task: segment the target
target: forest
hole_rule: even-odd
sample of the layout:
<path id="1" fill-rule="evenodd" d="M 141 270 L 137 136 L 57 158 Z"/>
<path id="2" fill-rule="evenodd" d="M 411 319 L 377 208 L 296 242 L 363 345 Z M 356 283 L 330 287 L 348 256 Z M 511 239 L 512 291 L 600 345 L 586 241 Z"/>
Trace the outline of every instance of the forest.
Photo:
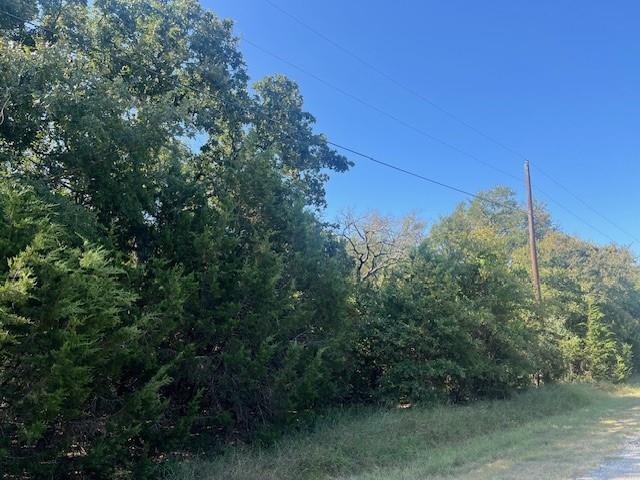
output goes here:
<path id="1" fill-rule="evenodd" d="M 205 451 L 220 451 L 233 442 L 268 442 L 327 409 L 357 405 L 406 406 L 433 402 L 460 403 L 499 398 L 539 384 L 580 379 L 625 382 L 639 362 L 640 266 L 628 247 L 591 243 L 560 231 L 543 203 L 535 206 L 543 303 L 533 297 L 524 205 L 514 192 L 500 185 L 458 205 L 451 214 L 428 226 L 420 218 L 348 213 L 332 221 L 323 216 L 328 177 L 346 172 L 354 165 L 318 132 L 296 83 L 281 75 L 250 81 L 233 24 L 191 0 L 1 0 L 0 23 L 0 470 L 5 478 L 154 478 L 165 460 Z"/>

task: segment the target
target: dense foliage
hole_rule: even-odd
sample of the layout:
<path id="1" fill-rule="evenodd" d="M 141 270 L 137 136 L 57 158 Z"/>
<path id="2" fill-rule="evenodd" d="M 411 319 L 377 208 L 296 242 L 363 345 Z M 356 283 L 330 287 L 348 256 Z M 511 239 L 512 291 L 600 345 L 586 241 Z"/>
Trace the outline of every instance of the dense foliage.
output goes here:
<path id="1" fill-rule="evenodd" d="M 11 0 L 0 3 L 12 16 L 0 16 L 0 458 L 0 469 L 7 478 L 145 478 L 170 456 L 216 448 L 231 439 L 265 436 L 327 406 L 374 401 L 393 405 L 435 400 L 454 401 L 503 396 L 536 380 L 580 376 L 620 381 L 629 377 L 639 347 L 640 270 L 629 250 L 614 246 L 597 246 L 558 232 L 541 206 L 538 211 L 544 306 L 535 305 L 530 292 L 524 215 L 512 192 L 499 188 L 484 194 L 500 204 L 477 200 L 459 207 L 424 234 L 424 225 L 414 218 L 394 222 L 377 215 L 349 220 L 339 228 L 321 222 L 327 173 L 346 171 L 351 164 L 313 131 L 315 118 L 306 112 L 296 84 L 281 76 L 264 78 L 250 86 L 231 23 L 203 10 L 194 0 L 109 0 L 56 2 Z"/>

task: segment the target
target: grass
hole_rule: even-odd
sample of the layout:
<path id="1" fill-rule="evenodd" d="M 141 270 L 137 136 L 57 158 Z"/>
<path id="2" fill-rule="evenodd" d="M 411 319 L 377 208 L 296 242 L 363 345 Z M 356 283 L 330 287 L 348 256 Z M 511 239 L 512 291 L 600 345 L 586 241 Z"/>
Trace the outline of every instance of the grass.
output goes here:
<path id="1" fill-rule="evenodd" d="M 379 410 L 357 413 L 337 413 L 321 420 L 311 432 L 292 434 L 268 449 L 236 448 L 215 459 L 195 459 L 175 465 L 166 472 L 165 480 L 314 480 L 319 479 L 362 480 L 415 480 L 429 478 L 490 479 L 505 478 L 568 478 L 595 465 L 609 452 L 619 447 L 622 441 L 640 425 L 640 387 L 635 384 L 624 387 L 600 386 L 589 384 L 566 384 L 533 389 L 504 401 L 479 402 L 466 406 L 443 406 L 397 410 Z"/>

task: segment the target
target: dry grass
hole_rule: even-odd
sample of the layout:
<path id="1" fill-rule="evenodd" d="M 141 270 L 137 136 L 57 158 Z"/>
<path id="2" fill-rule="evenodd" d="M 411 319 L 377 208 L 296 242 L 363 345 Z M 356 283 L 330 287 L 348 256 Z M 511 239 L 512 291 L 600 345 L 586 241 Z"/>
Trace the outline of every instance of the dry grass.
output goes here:
<path id="1" fill-rule="evenodd" d="M 506 401 L 480 402 L 468 406 L 397 410 L 382 410 L 358 414 L 335 414 L 323 420 L 311 433 L 291 435 L 269 449 L 236 449 L 219 458 L 194 460 L 174 466 L 166 473 L 166 480 L 277 480 L 305 480 L 326 479 L 359 480 L 413 480 L 448 478 L 473 479 L 542 478 L 548 479 L 568 478 L 594 465 L 611 450 L 617 448 L 628 433 L 636 431 L 640 421 L 640 386 L 602 387 L 584 384 L 550 386 L 524 393 Z"/>

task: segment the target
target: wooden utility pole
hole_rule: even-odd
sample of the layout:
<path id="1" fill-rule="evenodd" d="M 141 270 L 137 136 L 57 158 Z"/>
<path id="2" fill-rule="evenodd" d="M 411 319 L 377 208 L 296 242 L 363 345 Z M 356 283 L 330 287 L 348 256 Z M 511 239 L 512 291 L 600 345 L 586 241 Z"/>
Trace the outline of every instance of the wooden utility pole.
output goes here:
<path id="1" fill-rule="evenodd" d="M 524 164 L 525 178 L 525 186 L 527 194 L 527 205 L 528 227 L 529 240 L 532 269 L 532 277 L 535 291 L 536 299 L 540 304 L 541 300 L 541 290 L 538 265 L 537 248 L 536 243 L 533 204 L 531 181 L 530 174 L 529 162 L 527 159 Z"/>

